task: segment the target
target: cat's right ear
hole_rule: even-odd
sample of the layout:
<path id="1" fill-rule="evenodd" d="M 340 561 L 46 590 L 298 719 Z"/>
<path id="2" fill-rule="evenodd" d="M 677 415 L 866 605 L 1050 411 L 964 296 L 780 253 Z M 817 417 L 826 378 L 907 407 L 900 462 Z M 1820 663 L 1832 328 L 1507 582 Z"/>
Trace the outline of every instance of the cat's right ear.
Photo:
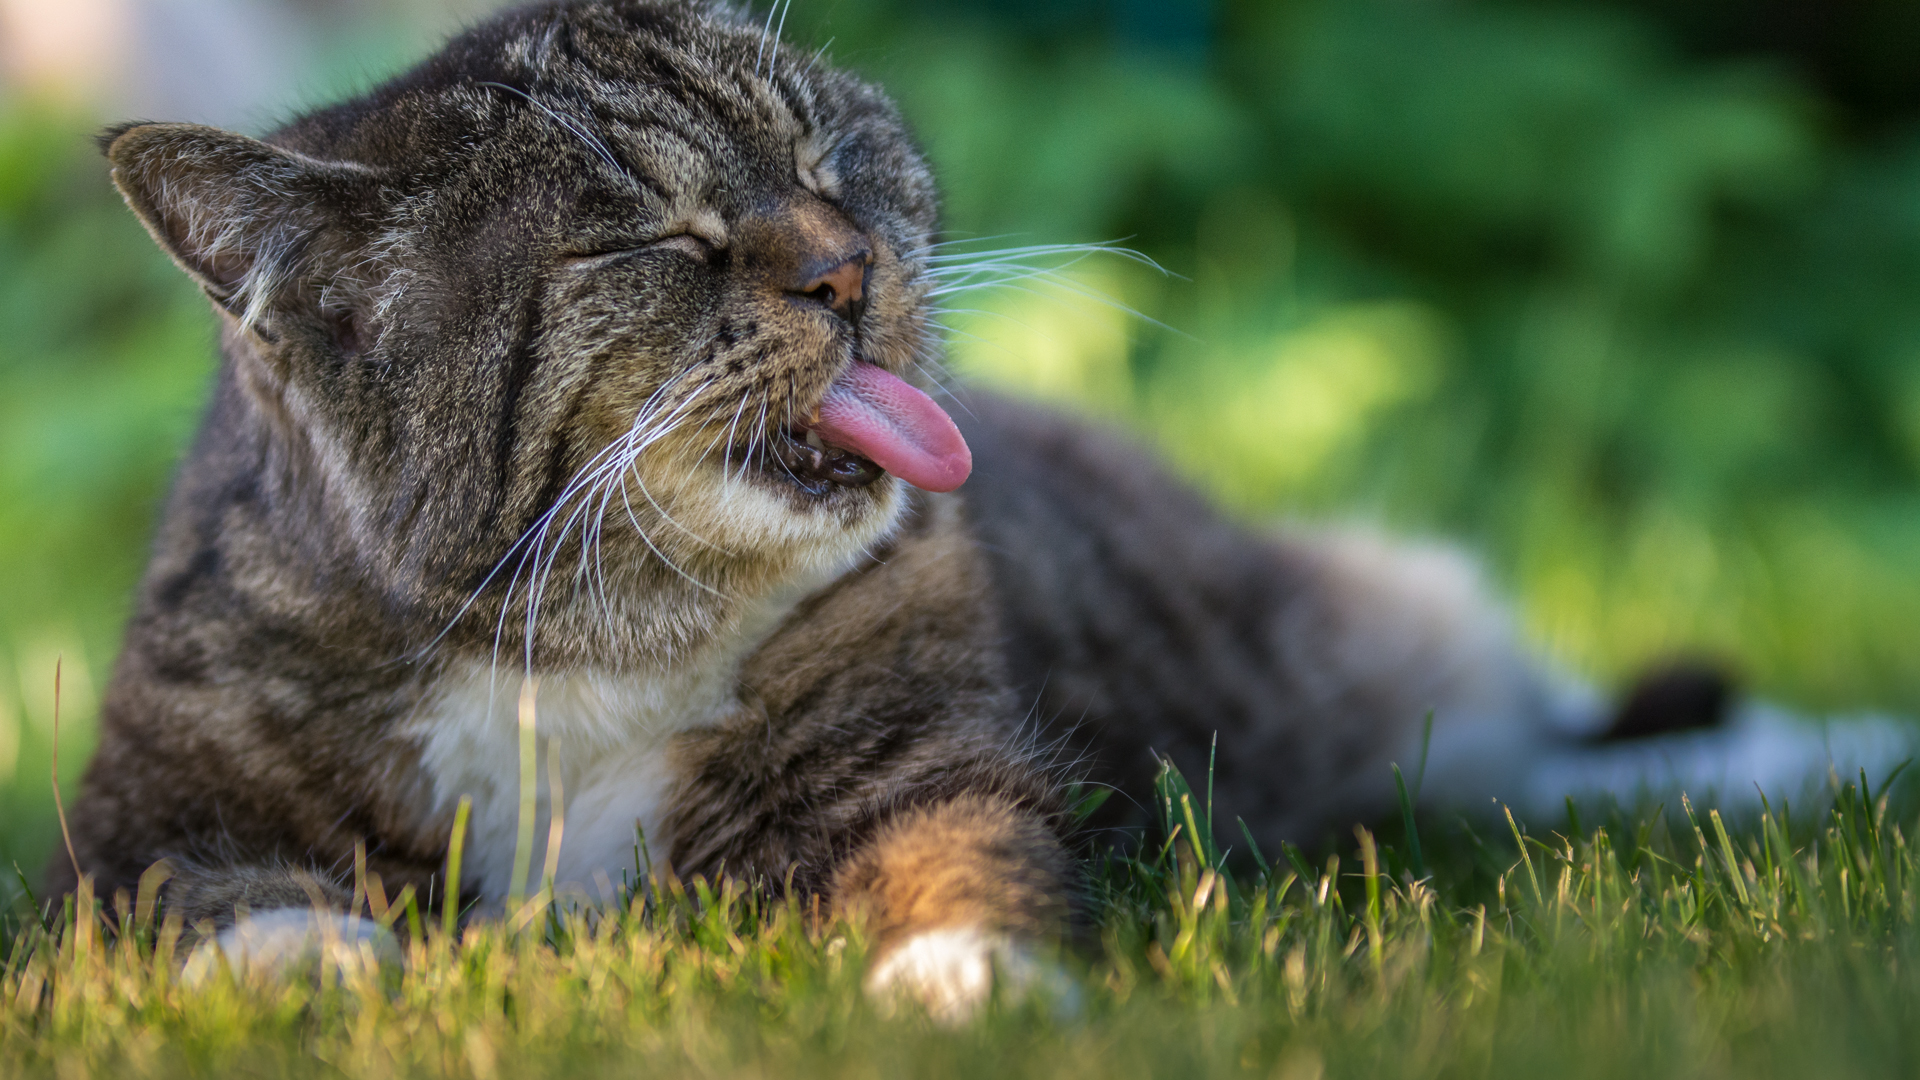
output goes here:
<path id="1" fill-rule="evenodd" d="M 117 188 L 159 245 L 221 306 L 250 328 L 256 327 L 275 305 L 279 294 L 297 280 L 316 237 L 370 198 L 376 187 L 372 170 L 354 163 L 323 161 L 216 128 L 186 124 L 131 124 L 109 130 L 100 137 Z"/>

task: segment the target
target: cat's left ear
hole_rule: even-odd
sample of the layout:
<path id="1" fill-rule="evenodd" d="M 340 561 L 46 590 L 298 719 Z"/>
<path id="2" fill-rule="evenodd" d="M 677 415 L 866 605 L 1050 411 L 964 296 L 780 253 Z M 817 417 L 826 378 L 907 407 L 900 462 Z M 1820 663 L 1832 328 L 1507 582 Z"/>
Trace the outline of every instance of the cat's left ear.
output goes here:
<path id="1" fill-rule="evenodd" d="M 267 317 L 290 284 L 298 280 L 317 239 L 332 225 L 344 223 L 373 199 L 378 188 L 372 169 L 350 162 L 323 161 L 215 128 L 185 124 L 137 124 L 111 130 L 101 138 L 116 186 L 160 246 L 220 305 L 250 327 Z"/>

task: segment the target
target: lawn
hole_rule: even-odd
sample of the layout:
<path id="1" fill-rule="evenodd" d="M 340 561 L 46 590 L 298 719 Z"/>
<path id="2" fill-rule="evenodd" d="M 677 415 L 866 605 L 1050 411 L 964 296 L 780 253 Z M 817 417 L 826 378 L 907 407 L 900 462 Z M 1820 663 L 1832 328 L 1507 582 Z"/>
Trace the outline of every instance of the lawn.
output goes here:
<path id="1" fill-rule="evenodd" d="M 404 960 L 342 950 L 282 976 L 237 978 L 224 968 L 184 986 L 177 964 L 181 926 L 158 925 L 139 896 L 51 913 L 54 934 L 25 916 L 0 983 L 0 1073 L 9 1076 L 284 1076 L 1071 1076 L 1480 1077 L 1484 1076 L 1789 1077 L 1908 1073 L 1920 1044 L 1909 1021 L 1920 1002 L 1914 819 L 1891 809 L 1889 796 L 1844 784 L 1820 810 L 1782 808 L 1735 826 L 1687 804 L 1552 832 L 1481 835 L 1463 821 L 1385 839 L 1357 829 L 1355 846 L 1318 864 L 1291 848 L 1269 865 L 1257 853 L 1224 851 L 1194 798 L 1176 780 L 1160 786 L 1169 824 L 1134 853 L 1095 854 L 1085 932 L 1057 958 L 1069 980 L 1021 998 L 999 998 L 975 1021 L 954 1028 L 863 995 L 861 931 L 739 884 L 639 873 L 593 904 L 530 902 L 516 921 L 479 921 L 456 934 L 383 894 L 372 906 L 405 939 Z"/>

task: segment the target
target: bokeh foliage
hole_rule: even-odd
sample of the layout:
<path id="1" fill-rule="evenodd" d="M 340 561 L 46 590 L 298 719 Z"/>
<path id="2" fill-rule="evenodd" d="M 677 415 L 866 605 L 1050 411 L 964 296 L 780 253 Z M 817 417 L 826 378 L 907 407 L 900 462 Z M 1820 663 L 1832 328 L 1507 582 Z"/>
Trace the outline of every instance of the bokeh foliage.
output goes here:
<path id="1" fill-rule="evenodd" d="M 1863 124 L 1834 84 L 1768 55 L 1693 49 L 1717 7 L 1696 2 L 1683 26 L 1649 5 L 1332 0 L 939 4 L 838 0 L 797 5 L 787 31 L 886 84 L 918 128 L 944 179 L 951 235 L 981 246 L 1121 239 L 1174 272 L 1166 277 L 1122 258 L 1087 258 L 1048 281 L 954 298 L 954 368 L 1129 424 L 1248 519 L 1339 516 L 1458 540 L 1483 553 L 1541 647 L 1577 670 L 1613 682 L 1652 656 L 1698 651 L 1735 661 L 1763 691 L 1814 709 L 1866 703 L 1920 712 L 1920 127 L 1883 101 Z M 0 103 L 0 809 L 0 855 L 37 865 L 52 835 L 46 787 L 54 655 L 66 657 L 64 775 L 76 773 L 157 502 L 211 372 L 211 316 L 115 199 L 86 137 L 96 119 L 20 98 Z"/>

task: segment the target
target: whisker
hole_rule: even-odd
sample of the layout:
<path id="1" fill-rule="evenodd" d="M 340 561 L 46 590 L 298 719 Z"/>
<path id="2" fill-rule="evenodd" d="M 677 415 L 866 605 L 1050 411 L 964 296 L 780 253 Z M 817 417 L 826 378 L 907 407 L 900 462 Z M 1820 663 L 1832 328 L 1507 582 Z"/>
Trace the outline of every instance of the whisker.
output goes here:
<path id="1" fill-rule="evenodd" d="M 603 542 L 605 517 L 611 502 L 612 490 L 621 473 L 614 472 L 599 486 L 594 517 L 583 540 L 585 555 L 592 567 L 592 575 L 589 582 L 598 598 L 602 612 L 608 621 L 613 621 L 615 613 L 607 583 Z"/>
<path id="2" fill-rule="evenodd" d="M 748 449 L 742 464 L 742 481 L 745 477 L 746 470 L 751 464 L 759 444 L 766 439 L 766 424 L 768 417 L 768 402 L 763 398 L 761 403 L 758 420 L 750 433 Z"/>
<path id="3" fill-rule="evenodd" d="M 509 581 L 501 615 L 503 620 L 510 604 L 514 586 L 526 561 L 525 547 L 535 540 L 536 534 L 558 510 L 568 492 L 575 490 L 578 483 L 577 478 L 556 502 L 555 506 L 546 511 L 515 540 L 438 634 L 414 655 L 423 660 L 445 637 L 514 558 L 516 551 L 521 553 L 514 574 Z M 496 624 L 496 651 L 501 627 Z M 591 460 L 586 468 L 591 468 L 593 464 Z"/>
<path id="4" fill-rule="evenodd" d="M 808 64 L 808 70 L 816 70 L 821 60 L 826 52 L 838 37 L 830 37 L 812 56 Z"/>
<path id="5" fill-rule="evenodd" d="M 496 672 L 506 621 L 523 578 L 527 580 L 530 620 L 528 642 L 529 664 L 531 668 L 532 622 L 537 621 L 538 601 L 534 598 L 543 563 L 550 565 L 552 557 L 543 554 L 554 524 L 569 502 L 581 493 L 604 483 L 607 476 L 629 469 L 640 451 L 669 432 L 676 417 L 699 395 L 697 390 L 663 417 L 655 417 L 661 402 L 688 373 L 683 372 L 662 384 L 639 409 L 628 433 L 597 452 L 570 480 L 551 506 L 536 518 L 507 549 L 437 635 L 413 654 L 420 660 L 431 654 L 508 566 L 513 565 L 494 626 L 491 668 Z M 561 538 L 570 528 L 563 525 Z"/>
<path id="6" fill-rule="evenodd" d="M 1039 281 L 1083 299 L 1090 300 L 1186 338 L 1190 336 L 1070 277 L 1064 271 L 1095 255 L 1115 255 L 1168 276 L 1176 276 L 1147 255 L 1114 242 L 1082 244 L 1036 244 L 975 251 L 946 251 L 941 249 L 975 241 L 946 241 L 930 245 L 915 253 L 926 265 L 925 275 L 933 284 L 925 291 L 925 300 L 933 302 L 935 312 L 949 310 L 936 303 L 943 298 L 981 289 L 1014 288 L 1036 296 L 1041 294 L 1021 287 L 1024 282 Z"/>
<path id="7" fill-rule="evenodd" d="M 536 107 L 568 131 L 580 139 L 608 165 L 623 176 L 627 175 L 626 170 L 619 164 L 605 144 L 589 131 L 579 121 L 544 104 L 525 91 L 504 83 L 493 81 L 482 81 L 476 85 L 501 89 L 517 95 Z"/>
<path id="8" fill-rule="evenodd" d="M 773 51 L 769 54 L 768 77 L 770 81 L 777 76 L 777 59 L 779 43 L 784 33 L 784 25 L 793 0 L 783 0 L 779 5 L 780 16 L 778 25 L 775 29 L 773 36 Z"/>
<path id="9" fill-rule="evenodd" d="M 1115 255 L 1151 268 L 1163 274 L 1173 275 L 1149 256 L 1134 249 L 1123 247 L 1120 241 L 1080 243 L 1023 245 L 976 252 L 955 251 L 945 252 L 938 249 L 972 241 L 950 241 L 928 246 L 919 256 L 930 264 L 939 265 L 969 262 L 981 264 L 1010 262 L 1016 260 L 1067 255 L 1082 256 L 1100 254 Z"/>
<path id="10" fill-rule="evenodd" d="M 754 75 L 759 78 L 761 66 L 772 30 L 775 15 L 780 5 L 777 1 L 769 9 L 766 21 L 759 42 L 754 70 Z"/>
<path id="11" fill-rule="evenodd" d="M 525 619 L 525 641 L 524 648 L 528 670 L 532 668 L 532 658 L 539 612 L 544 603 L 554 567 L 559 558 L 568 536 L 590 511 L 590 498 L 581 500 L 567 515 L 549 546 L 547 536 L 552 520 L 542 527 L 533 549 L 534 570 L 530 580 L 527 611 Z M 595 469 L 592 483 L 597 484 L 614 462 L 608 462 Z M 556 510 L 567 505 L 564 501 L 556 504 Z"/>
<path id="12" fill-rule="evenodd" d="M 1018 233 L 1004 233 L 973 237 L 960 237 L 932 242 L 912 248 L 906 249 L 908 254 L 917 257 L 936 250 L 967 244 L 975 244 L 986 243 L 1019 235 Z"/>
<path id="13" fill-rule="evenodd" d="M 645 545 L 667 566 L 677 574 L 696 586 L 725 600 L 728 596 L 716 588 L 701 581 L 679 566 L 656 546 L 644 527 L 640 525 L 627 492 L 628 478 L 639 484 L 643 494 L 657 509 L 658 505 L 648 491 L 644 482 L 629 474 L 623 476 L 619 488 L 620 494 L 629 520 Z"/>
<path id="14" fill-rule="evenodd" d="M 735 557 L 736 553 L 724 546 L 718 544 L 694 532 L 673 518 L 658 502 L 651 494 L 644 481 L 636 475 L 632 477 L 656 514 L 666 523 L 693 540 L 729 557 Z"/>
<path id="15" fill-rule="evenodd" d="M 725 450 L 722 461 L 722 472 L 730 474 L 735 443 L 735 434 L 749 399 L 749 394 L 743 393 L 736 408 L 732 421 L 726 429 L 725 438 Z"/>
<path id="16" fill-rule="evenodd" d="M 985 284 L 934 290 L 934 297 L 981 288 L 1003 288 L 1046 299 L 1047 293 L 1025 286 L 1019 283 L 1030 278 L 1041 280 L 1051 286 L 1081 299 L 1091 301 L 1186 339 L 1196 341 L 1200 339 L 1188 333 L 1150 316 L 1098 290 L 1081 284 L 1068 277 L 1057 277 L 1042 273 L 1019 278 Z M 981 314 L 995 314 L 989 311 Z"/>

